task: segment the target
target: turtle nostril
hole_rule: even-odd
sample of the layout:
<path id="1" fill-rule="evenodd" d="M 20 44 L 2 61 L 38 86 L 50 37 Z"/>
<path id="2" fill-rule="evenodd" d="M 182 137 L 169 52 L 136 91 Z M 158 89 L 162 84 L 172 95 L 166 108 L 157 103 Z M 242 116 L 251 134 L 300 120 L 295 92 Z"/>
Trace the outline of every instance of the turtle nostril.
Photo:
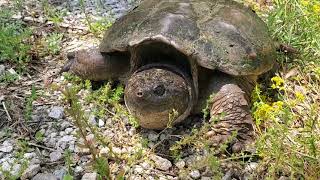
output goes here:
<path id="1" fill-rule="evenodd" d="M 164 85 L 159 85 L 155 87 L 154 90 L 154 94 L 159 95 L 157 96 L 161 96 L 164 95 L 165 91 L 165 89 Z"/>
<path id="2" fill-rule="evenodd" d="M 142 97 L 143 95 L 144 94 L 140 91 L 136 93 L 137 97 Z"/>

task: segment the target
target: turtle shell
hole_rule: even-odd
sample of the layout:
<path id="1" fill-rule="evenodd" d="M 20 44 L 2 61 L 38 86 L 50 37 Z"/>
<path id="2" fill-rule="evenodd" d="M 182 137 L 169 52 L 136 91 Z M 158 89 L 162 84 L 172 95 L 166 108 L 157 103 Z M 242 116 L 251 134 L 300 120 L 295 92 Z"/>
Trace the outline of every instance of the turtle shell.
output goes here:
<path id="1" fill-rule="evenodd" d="M 117 20 L 106 32 L 100 46 L 100 51 L 104 53 L 123 52 L 129 52 L 131 55 L 131 62 L 132 70 L 137 69 L 144 59 L 143 56 L 151 56 L 160 52 L 164 56 L 169 56 L 170 53 L 174 55 L 176 59 L 186 59 L 187 63 L 191 66 L 190 71 L 195 80 L 197 75 L 196 68 L 197 65 L 210 69 L 215 69 L 234 76 L 259 75 L 271 69 L 275 61 L 275 48 L 266 26 L 262 20 L 250 9 L 241 4 L 228 0 L 145 0 L 137 7 L 133 9 L 126 15 Z M 157 59 L 154 55 L 153 59 Z"/>

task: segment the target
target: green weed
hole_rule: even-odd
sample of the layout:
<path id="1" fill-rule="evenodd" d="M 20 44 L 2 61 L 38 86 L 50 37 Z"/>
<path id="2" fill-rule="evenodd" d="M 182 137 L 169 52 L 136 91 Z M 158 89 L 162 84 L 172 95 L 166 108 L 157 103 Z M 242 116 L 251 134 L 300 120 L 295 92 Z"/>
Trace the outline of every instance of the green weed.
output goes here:
<path id="1" fill-rule="evenodd" d="M 320 132 L 319 115 L 320 105 L 318 100 L 320 87 L 320 79 L 318 73 L 320 62 L 320 28 L 319 24 L 320 20 L 320 2 L 316 0 L 307 1 L 305 0 L 274 0 L 272 11 L 262 12 L 268 14 L 266 21 L 274 38 L 282 42 L 290 45 L 298 49 L 299 54 L 295 56 L 290 56 L 279 54 L 278 61 L 281 66 L 277 75 L 272 78 L 270 86 L 257 86 L 254 91 L 253 96 L 254 105 L 252 109 L 258 136 L 256 144 L 258 154 L 262 159 L 260 162 L 262 168 L 256 172 L 257 176 L 271 179 L 275 179 L 281 176 L 286 176 L 292 179 L 320 179 L 319 169 L 320 165 L 319 149 L 320 145 Z M 297 71 L 293 75 L 289 75 L 289 71 Z"/>
<path id="2" fill-rule="evenodd" d="M 52 33 L 52 34 L 45 38 L 45 42 L 44 43 L 45 49 L 47 53 L 47 54 L 56 55 L 60 52 L 61 48 L 61 43 L 63 36 L 63 34 L 56 33 Z"/>
<path id="3" fill-rule="evenodd" d="M 5 73 L 0 76 L 0 83 L 9 84 L 10 84 L 16 81 L 17 79 L 18 81 L 19 75 L 17 74 L 13 74 L 7 71 Z"/>
<path id="4" fill-rule="evenodd" d="M 28 97 L 27 97 L 26 101 L 25 114 L 25 120 L 27 121 L 31 120 L 31 118 L 33 110 L 33 103 L 38 97 L 36 90 L 34 86 L 32 86 L 31 93 L 32 94 Z"/>
<path id="5" fill-rule="evenodd" d="M 93 127 L 88 124 L 88 120 L 84 113 L 84 112 L 77 96 L 78 92 L 76 88 L 67 88 L 67 89 L 63 91 L 64 96 L 66 100 L 70 105 L 70 107 L 66 110 L 73 119 L 75 124 L 78 128 L 78 133 L 80 137 L 84 140 L 84 144 L 82 146 L 89 149 L 90 153 L 91 153 L 94 165 L 93 167 L 96 169 L 102 179 L 111 179 L 110 177 L 108 160 L 105 160 L 100 157 L 95 146 L 96 146 L 96 142 L 87 138 L 89 134 L 86 128 L 89 127 L 90 131 L 90 132 L 94 134 L 95 138 L 102 140 L 101 136 Z M 109 148 L 111 152 L 112 152 L 112 148 Z M 101 169 L 105 170 L 106 171 L 101 171 Z"/>
<path id="6" fill-rule="evenodd" d="M 23 22 L 19 21 L 11 21 L 10 19 L 13 12 L 10 9 L 4 10 L 1 7 L 0 14 L 0 39 L 1 43 L 0 46 L 0 62 L 10 62 L 15 64 L 19 66 L 19 71 L 22 71 L 27 63 L 30 61 L 30 57 L 29 53 L 31 49 L 31 45 L 28 43 L 31 38 L 31 29 L 23 25 Z"/>
<path id="7" fill-rule="evenodd" d="M 52 22 L 56 25 L 57 28 L 58 26 L 62 21 L 63 23 L 63 18 L 66 14 L 66 11 L 62 10 L 59 10 L 52 6 L 48 3 L 48 0 L 42 0 L 42 4 L 43 10 L 45 17 L 47 17 L 48 20 Z"/>

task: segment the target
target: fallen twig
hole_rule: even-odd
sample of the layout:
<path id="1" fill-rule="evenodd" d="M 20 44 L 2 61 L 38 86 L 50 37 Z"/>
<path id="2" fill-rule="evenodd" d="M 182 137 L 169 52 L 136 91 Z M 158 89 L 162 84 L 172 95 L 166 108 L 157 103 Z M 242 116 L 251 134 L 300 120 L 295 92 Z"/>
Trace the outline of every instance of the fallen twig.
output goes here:
<path id="1" fill-rule="evenodd" d="M 11 123 L 12 119 L 7 109 L 4 101 L 2 103 L 4 110 L 5 111 L 9 121 L 10 121 Z"/>
<path id="2" fill-rule="evenodd" d="M 49 148 L 48 147 L 37 144 L 29 142 L 28 141 L 28 145 L 37 147 L 51 151 L 55 151 L 55 149 Z"/>

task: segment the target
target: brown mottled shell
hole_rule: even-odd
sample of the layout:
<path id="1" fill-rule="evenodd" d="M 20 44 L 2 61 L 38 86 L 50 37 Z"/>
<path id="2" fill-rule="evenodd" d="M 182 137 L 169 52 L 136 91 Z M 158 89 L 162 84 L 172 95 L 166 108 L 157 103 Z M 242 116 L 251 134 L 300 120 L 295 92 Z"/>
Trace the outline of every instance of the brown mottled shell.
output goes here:
<path id="1" fill-rule="evenodd" d="M 250 9 L 236 2 L 229 0 L 146 0 L 137 7 L 121 18 L 106 32 L 103 40 L 100 46 L 100 51 L 105 53 L 119 51 L 128 51 L 132 53 L 138 45 L 146 41 L 159 41 L 170 45 L 191 59 L 197 64 L 209 69 L 217 69 L 228 74 L 236 76 L 249 75 L 258 75 L 270 70 L 275 61 L 275 48 L 266 26 L 262 20 Z M 137 62 L 132 62 L 133 67 Z M 138 58 L 130 58 L 134 61 Z"/>

